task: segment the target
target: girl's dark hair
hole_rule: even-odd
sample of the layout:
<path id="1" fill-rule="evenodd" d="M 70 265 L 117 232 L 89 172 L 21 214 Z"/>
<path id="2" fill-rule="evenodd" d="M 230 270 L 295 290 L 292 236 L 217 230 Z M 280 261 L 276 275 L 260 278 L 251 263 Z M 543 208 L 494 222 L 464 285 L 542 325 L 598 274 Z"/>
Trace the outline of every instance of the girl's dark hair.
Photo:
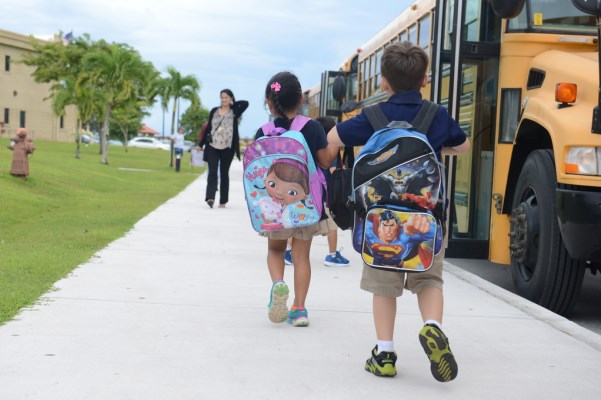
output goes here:
<path id="1" fill-rule="evenodd" d="M 289 72 L 286 71 L 275 74 L 268 82 L 265 90 L 265 95 L 266 99 L 270 99 L 277 114 L 276 116 L 288 119 L 286 115 L 288 113 L 297 110 L 301 103 L 302 97 L 302 90 L 301 85 L 297 77 Z"/>
<path id="2" fill-rule="evenodd" d="M 220 94 L 224 93 L 231 97 L 232 97 L 232 102 L 235 102 L 235 97 L 232 91 L 231 90 L 226 88 L 226 89 L 221 90 Z"/>

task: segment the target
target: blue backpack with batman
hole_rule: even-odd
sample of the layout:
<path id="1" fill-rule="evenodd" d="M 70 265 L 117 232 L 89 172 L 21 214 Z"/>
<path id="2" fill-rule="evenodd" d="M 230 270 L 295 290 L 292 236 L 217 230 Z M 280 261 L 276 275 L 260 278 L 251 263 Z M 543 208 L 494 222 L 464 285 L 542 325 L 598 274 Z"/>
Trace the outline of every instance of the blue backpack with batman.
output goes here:
<path id="1" fill-rule="evenodd" d="M 434 257 L 442 247 L 443 202 L 442 167 L 425 134 L 433 121 L 439 106 L 428 101 L 424 101 L 415 119 L 410 123 L 403 121 L 390 122 L 377 104 L 364 109 L 365 114 L 375 131 L 356 157 L 352 177 L 352 204 L 355 210 L 353 233 L 353 246 L 362 256 L 364 262 L 374 268 L 392 271 L 411 272 L 426 271 L 432 265 Z"/>

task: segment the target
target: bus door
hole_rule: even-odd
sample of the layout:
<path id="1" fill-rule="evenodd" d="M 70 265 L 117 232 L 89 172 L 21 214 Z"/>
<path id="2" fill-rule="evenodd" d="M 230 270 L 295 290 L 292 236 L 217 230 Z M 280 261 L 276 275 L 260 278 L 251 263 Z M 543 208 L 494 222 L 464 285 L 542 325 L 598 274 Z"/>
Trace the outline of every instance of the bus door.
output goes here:
<path id="1" fill-rule="evenodd" d="M 487 258 L 489 236 L 495 125 L 499 55 L 500 51 L 499 43 L 501 26 L 501 20 L 493 14 L 488 2 L 483 0 L 439 0 L 435 43 L 439 43 L 435 50 L 433 73 L 432 98 L 448 108 L 449 112 L 463 129 L 471 143 L 471 151 L 461 156 L 448 157 L 445 163 L 447 176 L 446 186 L 449 202 L 447 256 L 461 258 Z"/>
<path id="2" fill-rule="evenodd" d="M 320 116 L 330 116 L 334 118 L 338 121 L 340 116 L 340 107 L 344 98 L 346 89 L 345 90 L 344 72 L 340 71 L 326 71 L 322 73 L 320 103 Z"/>

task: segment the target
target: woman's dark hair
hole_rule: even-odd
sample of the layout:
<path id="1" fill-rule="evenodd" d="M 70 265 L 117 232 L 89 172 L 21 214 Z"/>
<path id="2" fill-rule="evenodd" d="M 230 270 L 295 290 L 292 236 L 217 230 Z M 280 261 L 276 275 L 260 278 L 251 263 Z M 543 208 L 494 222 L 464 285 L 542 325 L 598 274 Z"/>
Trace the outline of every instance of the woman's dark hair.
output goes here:
<path id="1" fill-rule="evenodd" d="M 266 99 L 270 99 L 277 114 L 276 116 L 288 119 L 286 115 L 288 113 L 296 110 L 300 105 L 302 98 L 302 90 L 301 85 L 297 77 L 289 72 L 285 71 L 276 74 L 271 78 L 267 84 L 265 92 Z"/>
<path id="2" fill-rule="evenodd" d="M 235 97 L 232 91 L 231 90 L 226 88 L 220 91 L 220 94 L 224 93 L 231 97 L 232 98 L 232 102 L 235 102 Z"/>

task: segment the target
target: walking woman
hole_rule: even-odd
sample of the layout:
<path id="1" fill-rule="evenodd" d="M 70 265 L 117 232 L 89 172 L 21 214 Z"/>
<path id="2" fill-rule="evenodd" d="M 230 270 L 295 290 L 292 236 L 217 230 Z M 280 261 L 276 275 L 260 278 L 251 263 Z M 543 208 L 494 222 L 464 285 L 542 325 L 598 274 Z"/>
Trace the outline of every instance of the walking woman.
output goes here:
<path id="1" fill-rule="evenodd" d="M 236 101 L 233 92 L 228 89 L 223 89 L 220 93 L 220 107 L 215 107 L 210 111 L 206 133 L 202 138 L 199 144 L 205 150 L 205 160 L 208 165 L 208 177 L 205 200 L 209 206 L 213 208 L 217 189 L 218 171 L 220 180 L 219 191 L 219 207 L 223 209 L 228 201 L 229 187 L 229 170 L 234 154 L 240 159 L 238 124 L 239 119 L 248 106 L 248 101 Z"/>

